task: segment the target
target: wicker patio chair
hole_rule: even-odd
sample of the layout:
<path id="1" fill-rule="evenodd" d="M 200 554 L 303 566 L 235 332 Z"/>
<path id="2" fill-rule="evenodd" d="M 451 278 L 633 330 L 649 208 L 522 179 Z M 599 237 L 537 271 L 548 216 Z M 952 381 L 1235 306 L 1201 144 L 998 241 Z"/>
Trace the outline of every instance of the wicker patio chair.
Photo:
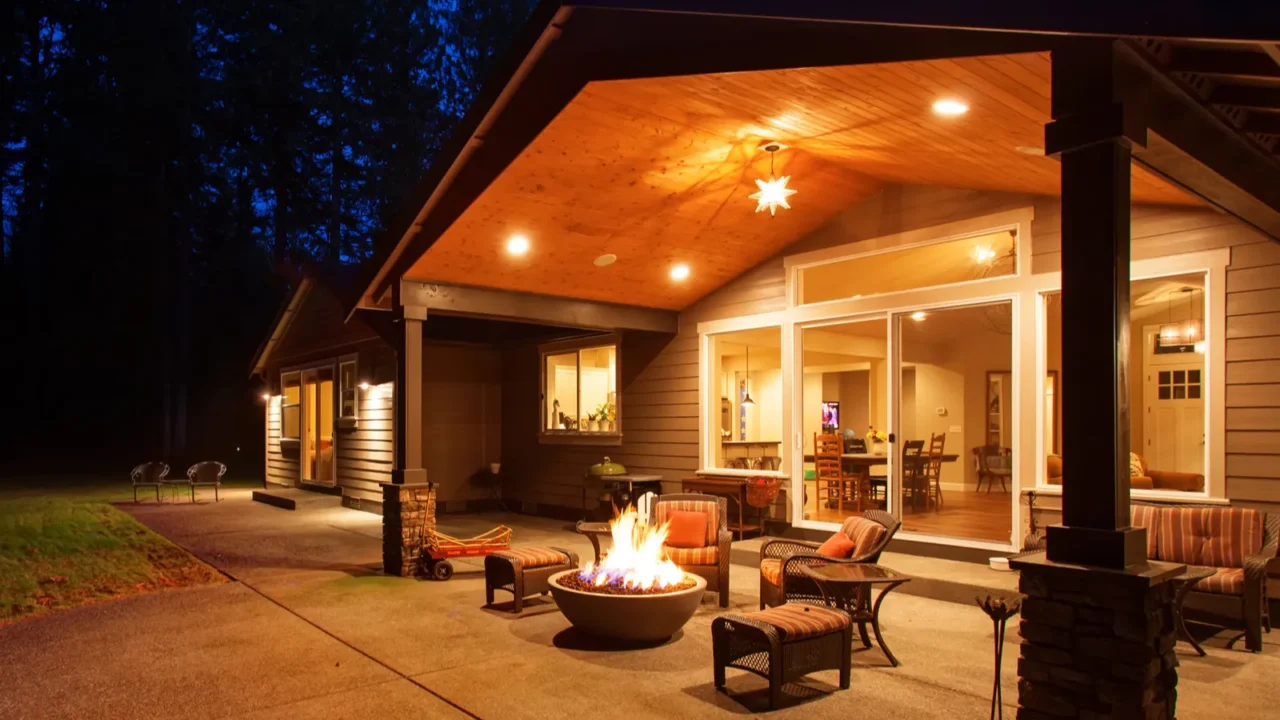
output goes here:
<path id="1" fill-rule="evenodd" d="M 723 693 L 726 683 L 726 669 L 730 667 L 754 673 L 769 680 L 769 707 L 776 710 L 781 702 L 783 685 L 820 670 L 838 669 L 840 689 L 849 689 L 851 674 L 852 623 L 849 615 L 838 609 L 794 603 L 769 610 L 745 614 L 725 614 L 713 620 L 712 629 L 715 688 Z"/>
<path id="2" fill-rule="evenodd" d="M 834 559 L 817 553 L 820 543 L 789 539 L 774 539 L 766 541 L 761 547 L 760 566 L 760 608 L 780 605 L 786 602 L 805 601 L 819 603 L 823 602 L 823 595 L 814 581 L 803 574 L 801 565 L 875 563 L 902 523 L 885 511 L 869 510 L 860 517 L 848 517 L 841 527 L 841 532 L 853 539 L 860 523 L 873 522 L 882 526 L 885 532 L 872 546 L 860 552 L 855 548 L 854 556 L 847 559 Z"/>
<path id="3" fill-rule="evenodd" d="M 153 461 L 140 464 L 133 468 L 130 475 L 134 494 L 134 503 L 138 502 L 137 493 L 138 487 L 154 487 L 157 502 L 160 502 L 160 490 L 170 469 L 167 463 Z"/>
<path id="4" fill-rule="evenodd" d="M 669 494 L 658 496 L 653 506 L 653 524 L 658 527 L 667 520 L 668 513 L 672 511 L 699 511 L 708 513 L 708 521 L 706 546 L 699 548 L 680 548 L 663 546 L 669 558 L 687 572 L 700 576 L 707 581 L 707 589 L 718 593 L 720 608 L 728 607 L 729 591 L 730 560 L 732 535 L 727 528 L 727 500 L 723 496 L 696 494 Z"/>
<path id="5" fill-rule="evenodd" d="M 195 491 L 197 487 L 213 487 L 215 494 L 215 502 L 219 501 L 218 491 L 222 477 L 226 474 L 226 467 L 223 463 L 215 461 L 204 461 L 192 465 L 187 471 L 188 484 L 190 489 L 192 503 L 195 501 Z"/>

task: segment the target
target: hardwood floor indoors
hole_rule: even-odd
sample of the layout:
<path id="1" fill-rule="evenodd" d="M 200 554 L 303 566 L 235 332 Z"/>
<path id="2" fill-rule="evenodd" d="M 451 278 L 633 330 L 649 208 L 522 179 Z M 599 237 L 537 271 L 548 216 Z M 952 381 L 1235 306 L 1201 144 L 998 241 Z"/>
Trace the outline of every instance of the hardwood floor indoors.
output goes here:
<path id="1" fill-rule="evenodd" d="M 1011 532 L 1011 495 L 1007 492 L 993 491 L 989 493 L 984 488 L 983 492 L 944 490 L 942 508 L 938 510 L 929 509 L 903 512 L 903 526 L 900 531 L 996 542 L 1008 542 Z M 846 504 L 844 516 L 835 508 L 815 507 L 816 501 L 811 490 L 805 509 L 806 519 L 838 523 L 846 516 L 855 514 Z"/>

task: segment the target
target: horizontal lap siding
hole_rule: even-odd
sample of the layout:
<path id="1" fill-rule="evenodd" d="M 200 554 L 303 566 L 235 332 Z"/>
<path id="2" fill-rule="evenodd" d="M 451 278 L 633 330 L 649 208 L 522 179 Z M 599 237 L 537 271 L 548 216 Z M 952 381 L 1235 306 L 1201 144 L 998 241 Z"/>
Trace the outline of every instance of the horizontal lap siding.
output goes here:
<path id="1" fill-rule="evenodd" d="M 1280 245 L 1269 241 L 1234 245 L 1227 277 L 1226 469 L 1228 498 L 1247 502 L 1280 503 Z"/>
<path id="2" fill-rule="evenodd" d="M 381 483 L 390 483 L 394 460 L 392 422 L 394 414 L 393 401 L 393 383 L 384 383 L 359 392 L 358 423 L 356 428 L 337 430 L 336 457 L 337 484 L 343 488 L 344 495 L 359 497 L 363 499 L 381 501 Z"/>
<path id="3" fill-rule="evenodd" d="M 280 397 L 273 397 L 266 407 L 266 460 L 265 473 L 267 482 L 290 486 L 296 485 L 299 477 L 299 468 L 296 454 L 286 456 L 282 451 L 280 442 L 281 424 Z"/>

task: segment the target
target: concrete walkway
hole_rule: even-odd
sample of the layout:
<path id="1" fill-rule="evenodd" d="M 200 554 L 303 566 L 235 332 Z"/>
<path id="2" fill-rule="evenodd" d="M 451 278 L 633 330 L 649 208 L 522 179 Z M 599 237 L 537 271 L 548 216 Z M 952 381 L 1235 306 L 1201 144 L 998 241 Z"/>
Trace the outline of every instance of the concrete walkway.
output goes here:
<path id="1" fill-rule="evenodd" d="M 604 650 L 575 633 L 550 601 L 537 601 L 519 617 L 484 606 L 482 563 L 462 560 L 453 580 L 443 583 L 386 577 L 379 574 L 380 517 L 340 508 L 327 498 L 290 512 L 250 502 L 246 491 L 215 505 L 126 506 L 140 520 L 240 581 L 226 585 L 158 594 L 54 614 L 0 629 L 0 718 L 407 717 L 557 718 L 562 717 L 731 717 L 765 709 L 764 680 L 731 671 L 728 697 L 712 687 L 710 622 L 720 611 L 711 596 L 679 636 L 657 648 L 625 652 Z M 835 672 L 819 673 L 798 687 L 779 717 L 985 718 L 991 689 L 991 631 L 988 619 L 974 607 L 897 594 L 884 603 L 884 635 L 904 665 L 892 670 L 878 650 L 856 652 L 852 690 L 834 693 Z M 1208 658 L 1196 658 L 1181 644 L 1180 717 L 1269 717 L 1280 704 L 1278 634 L 1272 634 L 1262 656 L 1210 646 Z M 589 543 L 553 520 L 488 517 L 443 517 L 442 528 L 456 535 L 473 535 L 503 520 L 518 521 L 516 544 L 567 544 L 589 558 Z M 758 575 L 735 565 L 730 598 L 734 610 L 756 608 Z M 1010 629 L 1003 681 L 1010 715 L 1016 702 L 1016 630 Z"/>

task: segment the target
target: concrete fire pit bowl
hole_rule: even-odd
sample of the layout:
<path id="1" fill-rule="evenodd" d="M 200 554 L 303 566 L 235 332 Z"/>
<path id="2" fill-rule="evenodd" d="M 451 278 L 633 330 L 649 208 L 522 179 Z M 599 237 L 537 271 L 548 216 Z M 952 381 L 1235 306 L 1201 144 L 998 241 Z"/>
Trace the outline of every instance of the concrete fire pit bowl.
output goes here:
<path id="1" fill-rule="evenodd" d="M 684 626 L 699 606 L 706 589 L 706 581 L 700 577 L 688 574 L 696 583 L 694 587 L 669 593 L 640 595 L 607 594 L 582 591 L 560 585 L 559 579 L 580 570 L 567 570 L 549 577 L 550 591 L 561 611 L 574 627 L 584 632 L 600 637 L 635 642 L 655 642 L 667 639 Z"/>

